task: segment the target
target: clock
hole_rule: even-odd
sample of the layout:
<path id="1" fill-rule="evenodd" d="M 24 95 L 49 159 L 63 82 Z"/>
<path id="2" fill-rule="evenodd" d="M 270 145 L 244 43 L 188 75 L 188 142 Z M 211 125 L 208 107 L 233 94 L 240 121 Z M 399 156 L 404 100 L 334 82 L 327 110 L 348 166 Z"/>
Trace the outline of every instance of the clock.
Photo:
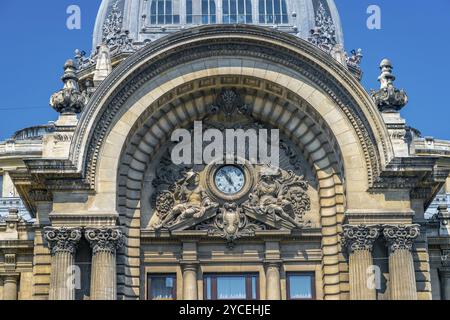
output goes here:
<path id="1" fill-rule="evenodd" d="M 227 195 L 234 195 L 240 192 L 244 187 L 246 183 L 246 179 L 245 175 L 244 170 L 237 166 L 231 165 L 227 165 L 225 166 L 219 167 L 215 174 L 214 183 L 217 189 L 221 192 Z"/>

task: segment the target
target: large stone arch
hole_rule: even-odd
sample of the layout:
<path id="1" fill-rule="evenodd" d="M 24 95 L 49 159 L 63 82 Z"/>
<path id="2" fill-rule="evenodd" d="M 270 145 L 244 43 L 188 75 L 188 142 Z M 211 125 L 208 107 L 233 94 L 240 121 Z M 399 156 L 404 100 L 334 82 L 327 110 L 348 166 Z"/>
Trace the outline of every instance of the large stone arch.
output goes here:
<path id="1" fill-rule="evenodd" d="M 214 100 L 221 88 L 235 87 L 246 90 L 243 94 L 248 104 L 252 106 L 251 115 L 254 120 L 268 123 L 278 128 L 300 147 L 316 176 L 319 186 L 320 209 L 323 243 L 323 260 L 325 295 L 329 297 L 345 294 L 344 283 L 339 267 L 340 260 L 339 253 L 338 234 L 341 230 L 344 208 L 343 164 L 338 144 L 327 125 L 307 102 L 292 92 L 276 85 L 270 81 L 263 81 L 253 77 L 234 77 L 234 83 L 229 80 L 229 75 L 204 78 L 189 82 L 175 88 L 149 106 L 136 122 L 123 146 L 118 173 L 120 177 L 117 185 L 118 211 L 122 222 L 130 232 L 127 235 L 130 245 L 122 257 L 124 261 L 139 260 L 139 249 L 141 202 L 141 190 L 146 169 L 160 148 L 170 137 L 172 131 L 176 128 L 183 127 L 196 120 L 201 120 L 207 113 L 207 108 Z M 124 284 L 126 295 L 138 295 L 137 286 L 127 285 L 139 270 L 138 264 L 132 267 L 127 262 L 118 284 Z M 280 90 L 277 94 L 267 88 Z M 222 80 L 227 80 L 225 85 Z"/>
<path id="2" fill-rule="evenodd" d="M 100 87 L 83 113 L 71 149 L 71 157 L 96 193 L 91 199 L 88 210 L 94 213 L 117 213 L 126 229 L 127 244 L 119 262 L 119 294 L 131 298 L 139 296 L 139 204 L 139 184 L 146 164 L 150 160 L 152 143 L 147 143 L 147 151 L 143 146 L 146 137 L 138 134 L 139 129 L 154 130 L 154 136 L 166 139 L 170 128 L 155 122 L 155 126 L 148 127 L 147 121 L 158 118 L 167 124 L 164 113 L 170 111 L 174 99 L 190 92 L 188 84 L 213 78 L 232 79 L 253 79 L 265 85 L 254 90 L 268 93 L 278 101 L 268 103 L 253 115 L 269 122 L 277 122 L 277 111 L 284 115 L 292 126 L 296 123 L 299 127 L 285 128 L 295 138 L 294 130 L 299 128 L 306 117 L 311 121 L 311 128 L 307 128 L 304 136 L 297 137 L 298 142 L 307 152 L 306 157 L 315 170 L 321 191 L 322 236 L 324 291 L 326 299 L 347 297 L 346 265 L 341 256 L 338 236 L 345 208 L 357 209 L 360 203 L 374 207 L 378 205 L 377 199 L 370 196 L 367 191 L 380 170 L 393 155 L 384 125 L 372 102 L 358 82 L 344 68 L 323 52 L 303 41 L 285 34 L 250 26 L 205 26 L 199 34 L 197 29 L 192 29 L 153 43 L 124 62 Z M 195 113 L 186 118 L 187 123 L 202 113 L 192 105 L 187 109 Z M 211 87 L 234 86 L 225 79 L 223 83 Z M 246 87 L 242 82 L 238 87 Z M 305 118 L 297 118 L 304 113 Z"/>

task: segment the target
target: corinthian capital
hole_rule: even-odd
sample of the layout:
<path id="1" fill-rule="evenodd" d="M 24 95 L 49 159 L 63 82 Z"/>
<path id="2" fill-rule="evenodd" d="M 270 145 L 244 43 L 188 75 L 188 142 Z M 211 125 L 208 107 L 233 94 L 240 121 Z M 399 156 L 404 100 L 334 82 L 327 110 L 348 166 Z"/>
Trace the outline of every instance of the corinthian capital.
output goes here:
<path id="1" fill-rule="evenodd" d="M 63 227 L 59 228 L 49 227 L 44 228 L 44 236 L 48 243 L 52 255 L 61 252 L 66 252 L 72 254 L 74 254 L 77 246 L 81 237 L 81 228 L 71 228 Z"/>
<path id="2" fill-rule="evenodd" d="M 420 235 L 419 225 L 384 225 L 383 228 L 383 234 L 385 238 L 388 243 L 391 252 L 395 252 L 397 250 L 406 250 L 411 251 L 414 240 Z"/>
<path id="3" fill-rule="evenodd" d="M 380 228 L 377 226 L 371 226 L 361 225 L 357 226 L 347 225 L 343 225 L 343 235 L 342 242 L 343 246 L 347 247 L 350 253 L 361 250 L 365 250 L 372 251 L 374 243 L 379 236 L 380 232 Z"/>
<path id="4" fill-rule="evenodd" d="M 85 228 L 85 237 L 89 242 L 93 250 L 93 254 L 106 251 L 115 254 L 117 249 L 119 249 L 123 244 L 123 234 L 121 230 L 117 227 L 109 228 L 104 227 L 100 228 Z"/>

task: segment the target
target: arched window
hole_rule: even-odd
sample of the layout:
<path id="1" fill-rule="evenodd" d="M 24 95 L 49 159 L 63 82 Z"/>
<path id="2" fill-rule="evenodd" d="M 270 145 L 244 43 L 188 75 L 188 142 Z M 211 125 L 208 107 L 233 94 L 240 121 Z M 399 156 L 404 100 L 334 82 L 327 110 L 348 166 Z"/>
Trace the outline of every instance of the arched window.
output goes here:
<path id="1" fill-rule="evenodd" d="M 212 23 L 212 24 L 216 23 L 216 5 L 215 0 L 186 0 L 186 23 L 191 24 L 208 24 Z"/>
<path id="2" fill-rule="evenodd" d="M 259 0 L 259 23 L 268 24 L 287 24 L 288 22 L 287 6 L 285 0 Z"/>
<path id="3" fill-rule="evenodd" d="M 223 23 L 252 23 L 252 7 L 251 0 L 223 0 L 222 4 L 223 6 Z"/>
<path id="4" fill-rule="evenodd" d="M 152 0 L 150 7 L 150 24 L 154 25 L 171 24 L 180 24 L 180 17 L 179 12 L 180 8 L 179 4 L 179 0 Z"/>

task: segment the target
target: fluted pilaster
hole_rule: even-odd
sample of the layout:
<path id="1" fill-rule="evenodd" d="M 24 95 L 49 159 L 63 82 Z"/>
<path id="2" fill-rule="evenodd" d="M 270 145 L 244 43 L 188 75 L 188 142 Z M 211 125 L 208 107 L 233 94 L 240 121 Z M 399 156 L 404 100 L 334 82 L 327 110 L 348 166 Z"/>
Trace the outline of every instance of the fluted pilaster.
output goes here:
<path id="1" fill-rule="evenodd" d="M 91 300 L 117 300 L 117 295 L 116 261 L 116 252 L 123 244 L 123 235 L 120 229 L 115 227 L 111 228 L 102 227 L 104 228 L 87 228 L 85 231 L 85 236 L 91 245 L 92 251 L 91 285 Z"/>
<path id="2" fill-rule="evenodd" d="M 374 243 L 379 236 L 380 232 L 378 226 L 366 226 L 362 225 L 358 226 L 345 225 L 343 228 L 343 245 L 348 248 L 349 258 L 349 270 L 350 292 L 350 300 L 376 300 L 376 289 L 374 285 L 370 280 L 372 275 L 371 273 L 373 262 L 372 252 Z"/>
<path id="3" fill-rule="evenodd" d="M 417 300 L 417 293 L 415 273 L 412 252 L 413 243 L 420 233 L 419 225 L 396 225 L 394 226 L 384 226 L 383 234 L 389 246 L 389 262 L 390 290 L 391 300 Z"/>
<path id="4" fill-rule="evenodd" d="M 51 274 L 50 283 L 49 300 L 75 300 L 75 285 L 73 282 L 74 258 L 77 246 L 81 237 L 81 228 L 68 228 L 64 227 L 58 228 L 48 227 L 44 229 L 44 236 L 47 241 L 48 242 L 51 254 Z"/>

